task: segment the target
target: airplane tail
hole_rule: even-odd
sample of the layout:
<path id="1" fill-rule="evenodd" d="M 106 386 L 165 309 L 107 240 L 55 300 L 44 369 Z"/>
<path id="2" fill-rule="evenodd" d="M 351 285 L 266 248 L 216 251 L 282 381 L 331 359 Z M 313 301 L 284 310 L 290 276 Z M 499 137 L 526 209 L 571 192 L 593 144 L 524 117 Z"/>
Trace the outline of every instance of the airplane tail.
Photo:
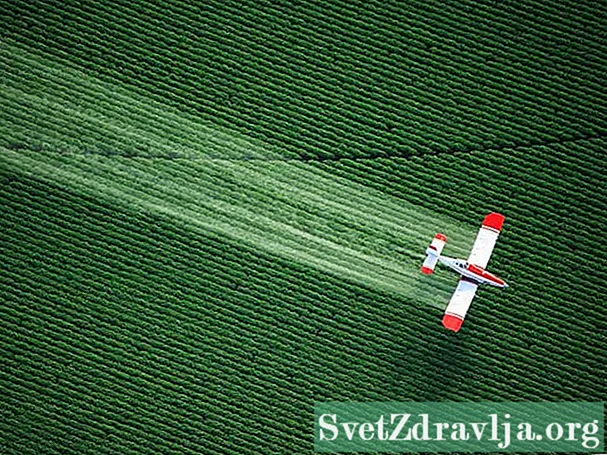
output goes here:
<path id="1" fill-rule="evenodd" d="M 437 233 L 432 241 L 430 245 L 426 250 L 426 257 L 422 265 L 421 270 L 422 273 L 428 275 L 432 274 L 437 263 L 440 255 L 447 241 L 447 237 L 443 234 Z"/>

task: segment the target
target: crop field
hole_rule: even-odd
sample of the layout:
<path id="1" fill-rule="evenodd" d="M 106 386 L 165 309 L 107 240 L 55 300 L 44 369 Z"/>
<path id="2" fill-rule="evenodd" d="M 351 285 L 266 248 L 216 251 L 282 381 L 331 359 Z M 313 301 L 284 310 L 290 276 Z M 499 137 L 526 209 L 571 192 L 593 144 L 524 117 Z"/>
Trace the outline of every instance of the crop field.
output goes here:
<path id="1" fill-rule="evenodd" d="M 607 401 L 607 244 L 602 240 L 607 230 L 607 6 L 606 2 L 414 1 L 179 1 L 9 1 L 0 10 L 0 271 L 0 454 L 226 454 L 313 453 L 313 404 L 322 401 Z M 466 258 L 483 217 L 494 210 L 507 218 L 488 268 L 511 284 L 508 289 L 480 288 L 463 328 L 455 335 L 439 324 L 458 277 L 443 268 L 428 278 L 419 272 L 425 249 L 437 231 L 448 235 L 445 254 Z"/>

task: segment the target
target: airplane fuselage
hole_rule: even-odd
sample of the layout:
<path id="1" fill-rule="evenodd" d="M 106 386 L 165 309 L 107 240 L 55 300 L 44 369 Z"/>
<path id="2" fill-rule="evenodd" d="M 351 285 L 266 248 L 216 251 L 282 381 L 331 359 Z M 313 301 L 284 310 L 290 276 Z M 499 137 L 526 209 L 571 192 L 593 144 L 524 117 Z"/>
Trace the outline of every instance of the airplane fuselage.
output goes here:
<path id="1" fill-rule="evenodd" d="M 504 280 L 489 272 L 484 269 L 473 264 L 469 264 L 467 261 L 459 259 L 442 256 L 438 256 L 438 260 L 463 276 L 478 283 L 483 283 L 502 288 L 508 287 Z"/>

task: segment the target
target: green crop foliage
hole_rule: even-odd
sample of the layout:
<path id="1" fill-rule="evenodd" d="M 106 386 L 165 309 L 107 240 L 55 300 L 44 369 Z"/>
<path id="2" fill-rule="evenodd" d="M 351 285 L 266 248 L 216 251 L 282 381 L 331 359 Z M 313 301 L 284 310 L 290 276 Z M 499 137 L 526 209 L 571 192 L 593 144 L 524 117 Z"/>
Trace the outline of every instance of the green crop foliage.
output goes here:
<path id="1" fill-rule="evenodd" d="M 155 2 L 12 1 L 0 13 L 0 200 L 1 270 L 0 275 L 0 454 L 164 453 L 191 454 L 312 453 L 314 401 L 604 401 L 607 333 L 605 310 L 607 270 L 605 235 L 607 119 L 605 5 L 591 2 L 366 2 Z M 436 231 L 449 236 L 445 254 L 466 257 L 483 216 L 494 209 L 506 214 L 506 223 L 488 267 L 512 285 L 506 290 L 481 288 L 460 334 L 445 333 L 439 322 L 458 277 L 441 268 L 430 278 L 418 273 L 425 249 Z"/>

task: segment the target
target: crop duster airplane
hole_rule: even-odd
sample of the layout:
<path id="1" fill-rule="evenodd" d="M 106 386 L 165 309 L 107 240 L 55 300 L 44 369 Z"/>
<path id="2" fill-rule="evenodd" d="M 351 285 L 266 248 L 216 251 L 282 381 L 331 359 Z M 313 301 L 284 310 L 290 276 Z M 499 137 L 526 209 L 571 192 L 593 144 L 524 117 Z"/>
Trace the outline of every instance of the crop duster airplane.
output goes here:
<path id="1" fill-rule="evenodd" d="M 462 275 L 446 309 L 442 322 L 445 328 L 457 332 L 461 327 L 476 292 L 478 285 L 487 284 L 502 288 L 509 287 L 506 283 L 495 275 L 485 270 L 502 227 L 505 217 L 497 213 L 490 213 L 485 218 L 479 231 L 467 261 L 440 255 L 447 241 L 446 235 L 437 233 L 426 251 L 426 257 L 420 271 L 428 275 L 432 274 L 437 263 L 440 262 Z"/>

